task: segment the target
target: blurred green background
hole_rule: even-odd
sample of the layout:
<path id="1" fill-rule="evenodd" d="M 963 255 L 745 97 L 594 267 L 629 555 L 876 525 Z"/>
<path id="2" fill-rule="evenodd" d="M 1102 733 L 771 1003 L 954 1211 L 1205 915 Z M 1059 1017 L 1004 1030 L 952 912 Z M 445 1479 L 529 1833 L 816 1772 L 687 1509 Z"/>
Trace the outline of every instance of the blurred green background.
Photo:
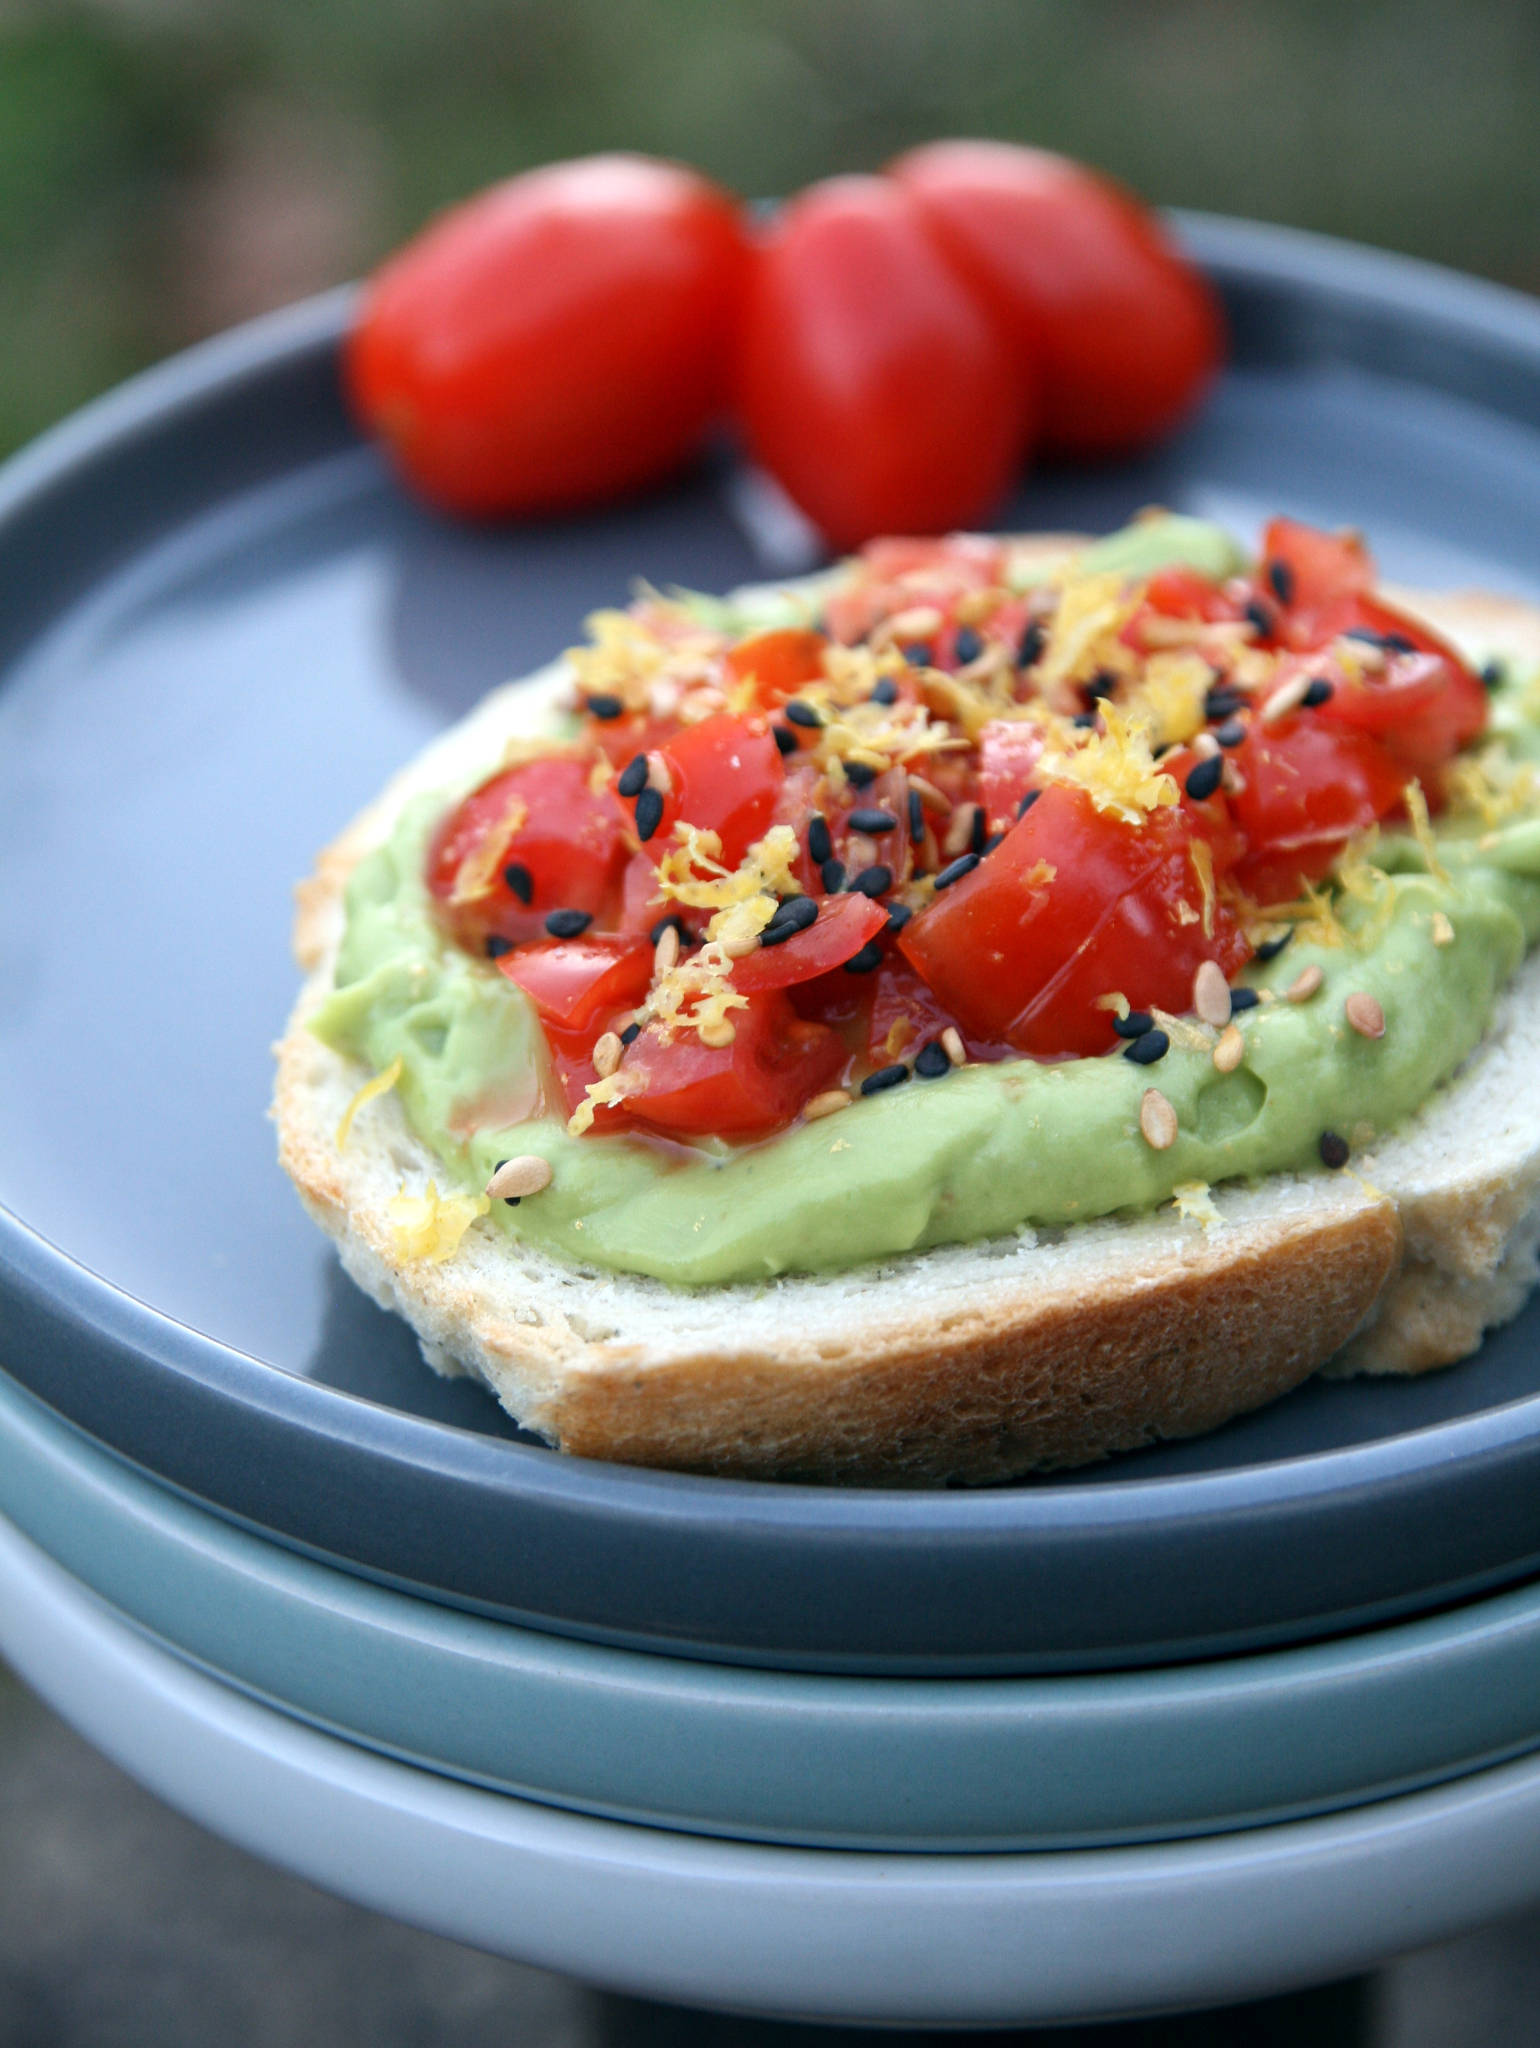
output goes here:
<path id="1" fill-rule="evenodd" d="M 830 171 L 872 166 L 900 147 L 940 133 L 979 133 L 1040 142 L 1107 166 L 1154 200 L 1274 219 L 1385 244 L 1540 291 L 1540 4 L 1516 0 L 900 0 L 109 0 L 0 0 L 0 447 L 11 447 L 107 384 L 189 340 L 363 270 L 444 202 L 502 174 L 550 157 L 621 145 L 687 158 L 746 193 L 778 192 Z"/>

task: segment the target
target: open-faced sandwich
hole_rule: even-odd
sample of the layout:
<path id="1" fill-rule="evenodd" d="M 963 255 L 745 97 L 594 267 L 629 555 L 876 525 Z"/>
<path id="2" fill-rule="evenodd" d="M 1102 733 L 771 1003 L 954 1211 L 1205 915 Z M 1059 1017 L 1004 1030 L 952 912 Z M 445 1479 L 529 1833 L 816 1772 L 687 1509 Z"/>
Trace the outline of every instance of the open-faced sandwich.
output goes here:
<path id="1" fill-rule="evenodd" d="M 1213 525 L 1153 514 L 1113 537 L 889 541 L 802 585 L 714 599 L 644 592 L 551 670 L 498 691 L 405 771 L 331 849 L 301 891 L 297 948 L 308 979 L 279 1055 L 281 1160 L 358 1283 L 410 1319 L 433 1366 L 480 1375 L 522 1424 L 576 1453 L 695 1470 L 894 1484 L 993 1479 L 1214 1427 L 1320 1368 L 1410 1372 L 1458 1359 L 1526 1296 L 1540 1233 L 1540 1084 L 1526 1040 L 1540 892 L 1540 625 L 1529 608 L 1492 598 L 1384 593 L 1361 540 L 1275 520 L 1253 559 Z"/>

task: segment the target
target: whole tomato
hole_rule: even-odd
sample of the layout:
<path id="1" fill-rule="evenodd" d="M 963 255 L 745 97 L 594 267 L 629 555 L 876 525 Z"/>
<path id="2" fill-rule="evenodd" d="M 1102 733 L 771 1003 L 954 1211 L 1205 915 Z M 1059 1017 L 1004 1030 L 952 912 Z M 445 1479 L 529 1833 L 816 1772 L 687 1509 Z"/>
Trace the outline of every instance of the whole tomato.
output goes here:
<path id="1" fill-rule="evenodd" d="M 532 513 L 581 506 L 638 488 L 679 466 L 698 448 L 724 397 L 747 248 L 740 210 L 731 196 L 687 168 L 635 156 L 604 155 L 557 164 L 516 177 L 447 212 L 383 266 L 367 287 L 344 353 L 345 383 L 360 419 L 385 438 L 406 477 L 438 505 L 473 514 Z"/>
<path id="2" fill-rule="evenodd" d="M 1216 296 L 1202 275 L 1181 255 L 1153 213 L 1111 181 L 1055 154 L 1001 143 L 957 140 L 921 147 L 897 159 L 889 173 L 920 210 L 931 231 L 1009 337 L 1024 368 L 1036 366 L 1041 378 L 1041 428 L 1045 446 L 1070 455 L 1104 456 L 1140 447 L 1172 428 L 1192 409 L 1215 375 L 1223 353 L 1224 329 Z"/>
<path id="3" fill-rule="evenodd" d="M 845 177 L 810 186 L 771 221 L 759 240 L 749 278 L 739 360 L 738 394 L 749 448 L 835 547 L 850 547 L 880 532 L 933 533 L 978 522 L 994 508 L 1021 464 L 1028 440 L 1033 389 L 995 325 L 940 251 L 915 201 L 897 183 L 876 177 Z"/>

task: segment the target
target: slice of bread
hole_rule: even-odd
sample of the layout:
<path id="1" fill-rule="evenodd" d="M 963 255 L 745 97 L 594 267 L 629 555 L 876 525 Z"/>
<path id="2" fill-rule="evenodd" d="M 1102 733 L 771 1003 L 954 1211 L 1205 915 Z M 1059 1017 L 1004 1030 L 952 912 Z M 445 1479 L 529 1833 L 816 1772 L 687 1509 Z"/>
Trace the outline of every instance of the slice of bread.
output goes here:
<path id="1" fill-rule="evenodd" d="M 896 1486 L 992 1481 L 1203 1431 L 1286 1392 L 1314 1371 L 1417 1372 L 1470 1354 L 1485 1328 L 1516 1313 L 1536 1276 L 1540 1228 L 1540 1073 L 1528 1045 L 1528 1019 L 1540 990 L 1540 954 L 1525 962 L 1477 1053 L 1358 1173 L 1283 1175 L 1214 1190 L 1217 1219 L 1201 1225 L 1165 1211 L 911 1254 L 837 1274 L 695 1289 L 565 1263 L 512 1240 L 489 1218 L 474 1224 L 446 1263 L 400 1260 L 387 1207 L 404 1180 L 416 1187 L 443 1170 L 388 1095 L 372 1105 L 340 1152 L 334 1134 L 366 1071 L 316 1041 L 305 1020 L 330 989 L 352 865 L 385 837 L 406 799 L 474 774 L 512 734 L 537 728 L 566 678 L 559 666 L 500 690 L 426 750 L 324 854 L 300 892 L 295 948 L 308 979 L 281 1045 L 275 1106 L 281 1161 L 358 1285 L 410 1321 L 435 1369 L 479 1376 L 523 1425 L 574 1454 L 702 1472 Z M 1540 661 L 1540 612 L 1482 594 L 1399 594 L 1401 601 L 1480 654 Z M 1044 560 L 1065 552 L 1064 537 L 1044 538 Z"/>

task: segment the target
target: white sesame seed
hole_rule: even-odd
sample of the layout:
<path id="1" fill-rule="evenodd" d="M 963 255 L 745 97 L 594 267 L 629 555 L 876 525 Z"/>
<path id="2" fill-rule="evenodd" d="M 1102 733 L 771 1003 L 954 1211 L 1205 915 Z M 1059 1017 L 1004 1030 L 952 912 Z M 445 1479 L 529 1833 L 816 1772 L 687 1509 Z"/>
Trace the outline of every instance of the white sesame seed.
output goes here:
<path id="1" fill-rule="evenodd" d="M 1216 962 L 1209 960 L 1200 964 L 1194 976 L 1193 993 L 1193 1008 L 1202 1021 L 1218 1029 L 1229 1023 L 1231 1012 L 1231 993 L 1223 971 Z"/>
<path id="2" fill-rule="evenodd" d="M 1302 670 L 1270 697 L 1261 710 L 1261 721 L 1264 726 L 1272 725 L 1300 706 L 1310 687 L 1311 677 Z"/>
<path id="3" fill-rule="evenodd" d="M 1370 1039 L 1379 1039 L 1385 1035 L 1386 1022 L 1382 1006 L 1373 996 L 1364 991 L 1354 991 L 1346 1000 L 1344 1007 L 1347 1020 L 1356 1033 Z"/>
<path id="4" fill-rule="evenodd" d="M 1232 1022 L 1225 1027 L 1214 1047 L 1212 1057 L 1214 1066 L 1222 1073 L 1232 1072 L 1240 1065 L 1245 1049 L 1245 1038 L 1238 1026 Z"/>
<path id="5" fill-rule="evenodd" d="M 485 1193 L 491 1199 L 521 1198 L 539 1192 L 549 1185 L 553 1177 L 550 1162 L 537 1155 L 521 1155 L 501 1163 L 486 1184 Z"/>
<path id="6" fill-rule="evenodd" d="M 847 1107 L 853 1098 L 847 1090 L 837 1088 L 824 1091 L 810 1099 L 804 1107 L 803 1114 L 807 1121 L 819 1120 Z"/>
<path id="7" fill-rule="evenodd" d="M 654 949 L 654 977 L 660 979 L 667 976 L 677 964 L 680 951 L 680 938 L 677 926 L 667 925 L 660 936 Z"/>
<path id="8" fill-rule="evenodd" d="M 1200 731 L 1191 742 L 1192 750 L 1199 759 L 1208 759 L 1220 753 L 1221 749 L 1217 738 L 1209 731 Z"/>
<path id="9" fill-rule="evenodd" d="M 955 1026 L 947 1026 L 941 1034 L 941 1044 L 954 1066 L 962 1066 L 967 1064 L 968 1055 L 960 1033 Z"/>
<path id="10" fill-rule="evenodd" d="M 722 1017 L 708 1020 L 698 1026 L 698 1034 L 703 1044 L 714 1049 L 721 1049 L 732 1043 L 737 1035 L 732 1019 Z"/>
<path id="11" fill-rule="evenodd" d="M 1141 1132 L 1153 1150 L 1166 1150 L 1173 1144 L 1178 1134 L 1177 1114 L 1168 1100 L 1158 1089 L 1150 1088 L 1144 1091 L 1141 1101 L 1139 1120 Z"/>
<path id="12" fill-rule="evenodd" d="M 1285 992 L 1286 999 L 1292 1003 L 1303 1003 L 1315 995 L 1325 981 L 1323 971 L 1317 963 L 1304 967 Z"/>
<path id="13" fill-rule="evenodd" d="M 672 779 L 664 755 L 659 751 L 655 750 L 647 754 L 648 778 L 648 786 L 656 790 L 659 796 L 666 800 L 672 792 Z"/>
<path id="14" fill-rule="evenodd" d="M 592 1060 L 596 1073 L 602 1078 L 608 1078 L 620 1064 L 624 1049 L 619 1036 L 611 1030 L 601 1035 L 593 1047 Z"/>

